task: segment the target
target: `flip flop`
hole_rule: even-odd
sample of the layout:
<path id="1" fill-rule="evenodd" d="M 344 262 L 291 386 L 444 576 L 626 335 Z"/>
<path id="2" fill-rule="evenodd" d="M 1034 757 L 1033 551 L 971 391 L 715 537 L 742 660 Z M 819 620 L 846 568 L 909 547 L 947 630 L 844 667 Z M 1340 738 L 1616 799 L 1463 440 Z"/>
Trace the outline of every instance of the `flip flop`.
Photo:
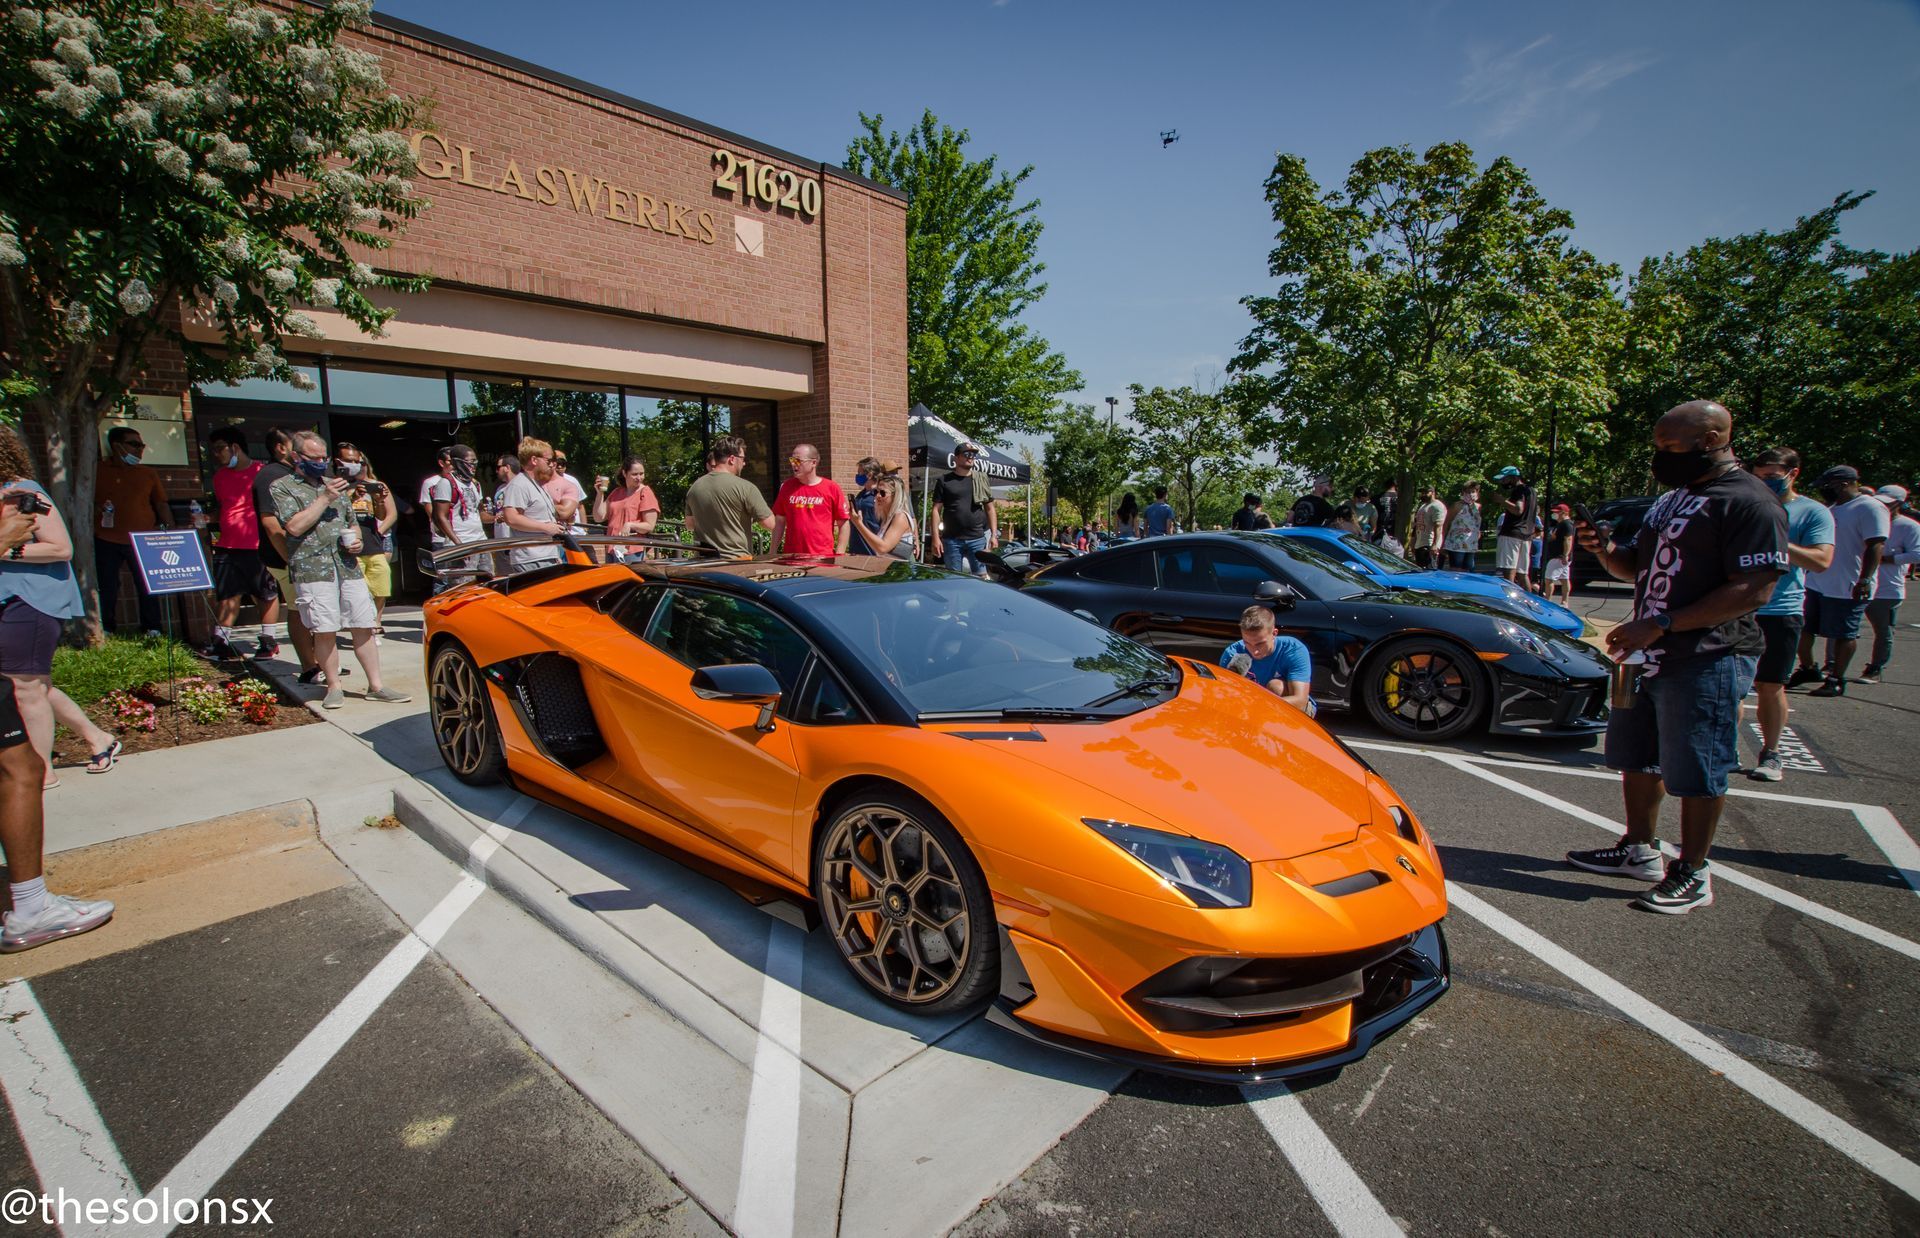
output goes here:
<path id="1" fill-rule="evenodd" d="M 115 738 L 108 748 L 91 755 L 86 766 L 86 773 L 91 774 L 101 774 L 111 771 L 123 749 L 122 741 Z M 99 764 L 104 761 L 105 765 Z"/>

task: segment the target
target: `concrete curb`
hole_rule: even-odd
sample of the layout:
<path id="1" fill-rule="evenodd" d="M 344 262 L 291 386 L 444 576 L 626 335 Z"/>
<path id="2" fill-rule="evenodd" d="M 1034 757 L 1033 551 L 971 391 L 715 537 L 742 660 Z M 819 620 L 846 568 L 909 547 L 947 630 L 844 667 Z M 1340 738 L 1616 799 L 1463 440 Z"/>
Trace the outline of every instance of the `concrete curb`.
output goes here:
<path id="1" fill-rule="evenodd" d="M 567 893 L 480 828 L 433 790 L 414 781 L 393 787 L 393 814 L 410 830 L 634 990 L 637 995 L 751 1070 L 759 1036 L 757 1029 L 676 972 L 589 909 L 577 905 Z"/>

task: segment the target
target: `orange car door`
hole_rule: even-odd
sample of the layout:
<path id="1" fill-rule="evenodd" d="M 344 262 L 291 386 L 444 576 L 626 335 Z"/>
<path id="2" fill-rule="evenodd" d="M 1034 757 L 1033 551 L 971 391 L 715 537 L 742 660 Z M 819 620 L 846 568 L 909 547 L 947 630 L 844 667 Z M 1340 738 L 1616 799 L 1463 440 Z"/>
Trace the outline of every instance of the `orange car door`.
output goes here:
<path id="1" fill-rule="evenodd" d="M 759 707 L 734 701 L 702 699 L 692 688 L 693 671 L 703 666 L 751 662 L 769 667 L 780 681 L 787 701 L 796 688 L 809 649 L 783 620 L 749 600 L 707 590 L 674 587 L 650 610 L 637 634 L 610 618 L 592 665 L 594 680 L 617 727 L 607 737 L 613 759 L 596 763 L 594 773 L 607 787 L 782 873 L 795 873 L 795 808 L 799 785 L 791 726 L 777 717 L 769 731 L 758 728 Z"/>

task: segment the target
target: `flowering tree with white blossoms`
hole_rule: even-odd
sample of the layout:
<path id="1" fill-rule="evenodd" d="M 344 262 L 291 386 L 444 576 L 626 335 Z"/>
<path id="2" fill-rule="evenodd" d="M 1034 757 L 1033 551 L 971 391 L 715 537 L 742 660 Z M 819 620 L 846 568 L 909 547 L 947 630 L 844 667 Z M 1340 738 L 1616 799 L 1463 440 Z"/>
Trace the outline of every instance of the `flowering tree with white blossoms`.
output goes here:
<path id="1" fill-rule="evenodd" d="M 47 432 L 30 443 L 41 478 L 72 525 L 91 637 L 98 637 L 91 522 L 100 419 L 122 406 L 154 340 L 171 339 L 184 353 L 192 382 L 266 376 L 302 383 L 281 349 L 285 337 L 317 334 L 302 306 L 327 306 L 376 335 L 393 312 L 367 299 L 372 288 L 418 291 L 426 281 L 378 273 L 358 256 L 379 249 L 425 205 L 408 179 L 414 165 L 404 131 L 415 117 L 415 104 L 387 90 L 376 55 L 336 44 L 340 31 L 368 21 L 370 0 L 270 8 L 234 0 L 12 0 L 0 0 L 0 417 L 13 422 L 29 412 Z M 196 343 L 181 332 L 180 305 L 219 327 L 223 343 Z"/>

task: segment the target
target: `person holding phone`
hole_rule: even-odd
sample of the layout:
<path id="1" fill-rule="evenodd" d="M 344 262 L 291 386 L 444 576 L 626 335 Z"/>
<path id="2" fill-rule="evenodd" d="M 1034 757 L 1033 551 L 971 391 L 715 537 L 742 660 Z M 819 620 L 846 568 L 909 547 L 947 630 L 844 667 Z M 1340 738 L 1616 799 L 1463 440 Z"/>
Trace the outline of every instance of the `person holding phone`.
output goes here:
<path id="1" fill-rule="evenodd" d="M 388 489 L 378 478 L 371 463 L 355 445 L 341 441 L 334 448 L 334 469 L 351 483 L 351 503 L 354 519 L 361 529 L 360 567 L 375 605 L 376 617 L 374 631 L 376 642 L 383 634 L 384 609 L 393 592 L 390 533 L 397 520 L 397 508 Z"/>

